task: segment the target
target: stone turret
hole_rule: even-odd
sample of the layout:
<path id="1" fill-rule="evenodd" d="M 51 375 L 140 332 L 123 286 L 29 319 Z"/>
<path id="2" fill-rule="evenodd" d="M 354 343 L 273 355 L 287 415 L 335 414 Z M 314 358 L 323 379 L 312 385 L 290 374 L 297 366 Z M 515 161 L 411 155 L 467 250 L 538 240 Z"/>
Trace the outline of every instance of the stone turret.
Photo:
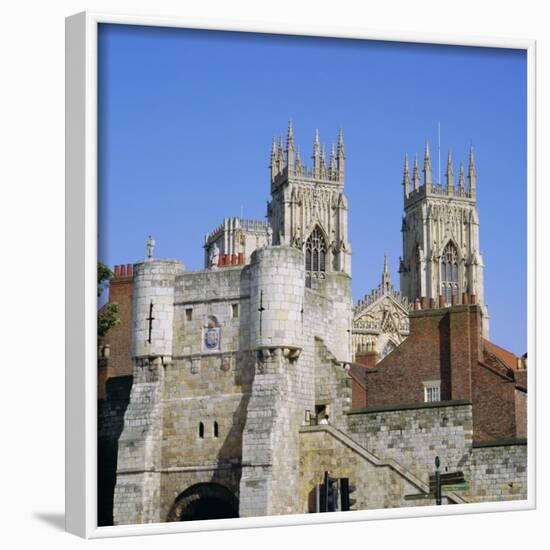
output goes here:
<path id="1" fill-rule="evenodd" d="M 136 358 L 153 356 L 168 357 L 172 355 L 172 332 L 174 293 L 174 284 L 176 276 L 184 271 L 182 262 L 175 260 L 149 259 L 134 264 L 133 324 L 132 356 Z"/>
<path id="2" fill-rule="evenodd" d="M 303 420 L 304 410 L 314 408 L 314 386 L 305 384 L 311 365 L 299 365 L 303 345 L 304 325 L 302 319 L 304 303 L 304 256 L 299 250 L 288 246 L 274 246 L 257 250 L 252 256 L 250 277 L 251 347 L 256 350 L 255 374 L 243 437 L 243 467 L 240 488 L 240 512 L 241 516 L 266 515 L 288 513 L 292 508 L 299 481 L 298 476 L 298 431 Z"/>
<path id="3" fill-rule="evenodd" d="M 129 405 L 125 415 L 123 432 L 118 444 L 117 483 L 115 489 L 113 517 L 116 524 L 135 524 L 161 521 L 160 512 L 160 460 L 161 454 L 160 445 L 162 430 L 162 400 L 164 368 L 172 362 L 173 348 L 173 325 L 175 277 L 184 271 L 183 263 L 175 260 L 158 260 L 149 258 L 134 265 L 133 319 L 132 342 L 133 381 Z"/>
<path id="4" fill-rule="evenodd" d="M 293 347 L 299 346 L 302 338 L 303 330 L 300 313 L 304 299 L 304 258 L 302 253 L 295 248 L 282 246 L 272 246 L 259 249 L 252 254 L 251 263 L 251 311 L 257 312 L 251 323 L 252 345 L 257 348 L 282 347 L 288 346 Z"/>

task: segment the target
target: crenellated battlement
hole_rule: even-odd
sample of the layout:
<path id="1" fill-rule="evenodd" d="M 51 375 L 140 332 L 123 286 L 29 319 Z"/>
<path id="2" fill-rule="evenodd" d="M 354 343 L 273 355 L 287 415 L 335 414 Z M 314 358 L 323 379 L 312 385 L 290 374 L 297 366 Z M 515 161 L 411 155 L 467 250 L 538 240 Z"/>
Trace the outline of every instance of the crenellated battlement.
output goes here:
<path id="1" fill-rule="evenodd" d="M 415 154 L 412 179 L 410 173 L 408 155 L 405 156 L 403 179 L 404 195 L 404 205 L 406 209 L 417 202 L 429 196 L 434 196 L 438 198 L 443 198 L 447 197 L 474 202 L 476 201 L 476 174 L 473 147 L 470 147 L 468 170 L 468 186 L 466 186 L 464 164 L 460 163 L 458 182 L 455 186 L 451 150 L 448 154 L 446 173 L 446 183 L 435 183 L 432 179 L 432 170 L 429 146 L 428 141 L 425 146 L 423 176 L 423 182 L 420 181 L 418 158 Z"/>
<path id="2" fill-rule="evenodd" d="M 309 167 L 302 163 L 300 149 L 294 142 L 294 131 L 292 121 L 289 121 L 286 143 L 281 135 L 277 146 L 277 139 L 273 137 L 270 165 L 272 190 L 290 179 L 321 182 L 343 186 L 344 182 L 345 154 L 342 128 L 339 132 L 337 144 L 332 143 L 329 160 L 327 162 L 325 145 L 320 142 L 319 133 L 316 128 L 313 146 L 313 165 Z"/>

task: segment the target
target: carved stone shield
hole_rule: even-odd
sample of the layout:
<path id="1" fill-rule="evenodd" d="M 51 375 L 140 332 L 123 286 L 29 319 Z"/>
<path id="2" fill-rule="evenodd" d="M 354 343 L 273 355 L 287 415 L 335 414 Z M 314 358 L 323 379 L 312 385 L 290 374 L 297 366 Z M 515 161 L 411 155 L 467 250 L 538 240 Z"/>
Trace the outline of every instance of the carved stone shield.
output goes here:
<path id="1" fill-rule="evenodd" d="M 219 332 L 220 332 L 218 327 L 210 327 L 204 330 L 204 345 L 207 350 L 214 350 L 219 349 Z"/>

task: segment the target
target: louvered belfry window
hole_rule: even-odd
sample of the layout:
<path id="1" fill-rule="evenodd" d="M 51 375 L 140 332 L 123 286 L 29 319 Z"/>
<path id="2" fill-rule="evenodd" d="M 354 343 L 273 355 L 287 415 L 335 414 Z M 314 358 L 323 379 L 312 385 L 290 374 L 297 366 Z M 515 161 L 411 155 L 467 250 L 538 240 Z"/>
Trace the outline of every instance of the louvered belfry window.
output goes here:
<path id="1" fill-rule="evenodd" d="M 441 259 L 441 293 L 444 297 L 447 305 L 451 304 L 452 296 L 458 296 L 458 253 L 455 245 L 451 242 L 449 242 L 444 249 Z"/>

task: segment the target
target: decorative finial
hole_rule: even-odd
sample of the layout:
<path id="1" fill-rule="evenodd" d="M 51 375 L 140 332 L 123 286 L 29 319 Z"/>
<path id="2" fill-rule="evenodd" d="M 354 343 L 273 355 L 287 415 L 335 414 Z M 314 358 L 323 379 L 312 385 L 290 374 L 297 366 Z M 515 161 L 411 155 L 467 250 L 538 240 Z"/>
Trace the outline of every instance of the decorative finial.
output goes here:
<path id="1" fill-rule="evenodd" d="M 460 164 L 459 179 L 459 189 L 462 191 L 464 191 L 465 185 L 465 181 L 464 166 L 462 160 Z"/>
<path id="2" fill-rule="evenodd" d="M 279 170 L 279 160 L 277 152 L 277 141 L 275 136 L 273 136 L 271 152 L 270 162 L 269 166 L 271 174 L 271 180 L 274 180 Z"/>
<path id="3" fill-rule="evenodd" d="M 388 257 L 386 252 L 384 252 L 384 267 L 381 280 L 382 284 L 382 292 L 385 293 L 389 292 L 391 289 L 391 276 L 389 271 L 388 262 Z"/>
<path id="4" fill-rule="evenodd" d="M 320 167 L 321 163 L 320 158 L 320 148 L 319 133 L 318 129 L 315 129 L 315 133 L 313 149 L 313 173 L 314 177 L 320 177 Z"/>
<path id="5" fill-rule="evenodd" d="M 410 180 L 409 163 L 408 156 L 409 155 L 405 154 L 404 168 L 403 181 L 405 198 L 409 195 L 410 189 Z"/>
<path id="6" fill-rule="evenodd" d="M 419 189 L 420 184 L 419 167 L 418 161 L 418 157 L 419 156 L 415 155 L 413 170 L 413 183 L 415 191 Z"/>
<path id="7" fill-rule="evenodd" d="M 452 161 L 451 152 L 450 149 L 448 153 L 447 166 L 446 174 L 447 194 L 451 194 L 454 187 L 453 170 L 452 165 Z"/>
<path id="8" fill-rule="evenodd" d="M 344 178 L 345 158 L 345 154 L 343 133 L 343 129 L 340 127 L 338 137 L 337 153 L 337 157 L 338 177 L 339 181 L 343 182 Z"/>
<path id="9" fill-rule="evenodd" d="M 278 159 L 280 171 L 284 168 L 285 159 L 284 150 L 284 141 L 283 134 L 280 135 L 279 144 Z"/>
<path id="10" fill-rule="evenodd" d="M 469 185 L 469 189 L 470 193 L 475 193 L 476 187 L 476 173 L 474 156 L 474 152 L 473 145 L 470 146 L 469 161 L 469 168 L 468 173 Z"/>
<path id="11" fill-rule="evenodd" d="M 270 166 L 273 166 L 277 161 L 277 143 L 276 138 L 274 135 L 272 140 L 271 155 L 271 159 Z"/>
<path id="12" fill-rule="evenodd" d="M 324 177 L 326 174 L 326 153 L 325 146 L 323 143 L 321 150 L 320 166 L 321 172 L 321 177 Z"/>
<path id="13" fill-rule="evenodd" d="M 344 148 L 343 129 L 341 128 L 339 129 L 338 142 L 338 153 L 344 155 Z"/>
<path id="14" fill-rule="evenodd" d="M 152 259 L 155 245 L 155 240 L 153 236 L 149 235 L 149 236 L 146 243 L 147 257 L 148 259 Z"/>
<path id="15" fill-rule="evenodd" d="M 301 161 L 301 157 L 300 148 L 301 147 L 297 146 L 295 164 L 295 172 L 299 174 L 301 173 L 301 167 L 302 169 Z"/>
<path id="16" fill-rule="evenodd" d="M 293 123 L 291 119 L 290 119 L 288 124 L 287 143 L 287 150 L 291 150 L 294 149 L 294 140 Z"/>
<path id="17" fill-rule="evenodd" d="M 426 140 L 425 148 L 424 163 L 424 170 L 423 168 L 424 175 L 424 184 L 432 184 L 431 164 L 430 157 L 429 144 Z"/>
<path id="18" fill-rule="evenodd" d="M 334 142 L 331 147 L 330 162 L 330 168 L 331 172 L 335 172 L 337 168 L 336 163 L 336 152 Z"/>

